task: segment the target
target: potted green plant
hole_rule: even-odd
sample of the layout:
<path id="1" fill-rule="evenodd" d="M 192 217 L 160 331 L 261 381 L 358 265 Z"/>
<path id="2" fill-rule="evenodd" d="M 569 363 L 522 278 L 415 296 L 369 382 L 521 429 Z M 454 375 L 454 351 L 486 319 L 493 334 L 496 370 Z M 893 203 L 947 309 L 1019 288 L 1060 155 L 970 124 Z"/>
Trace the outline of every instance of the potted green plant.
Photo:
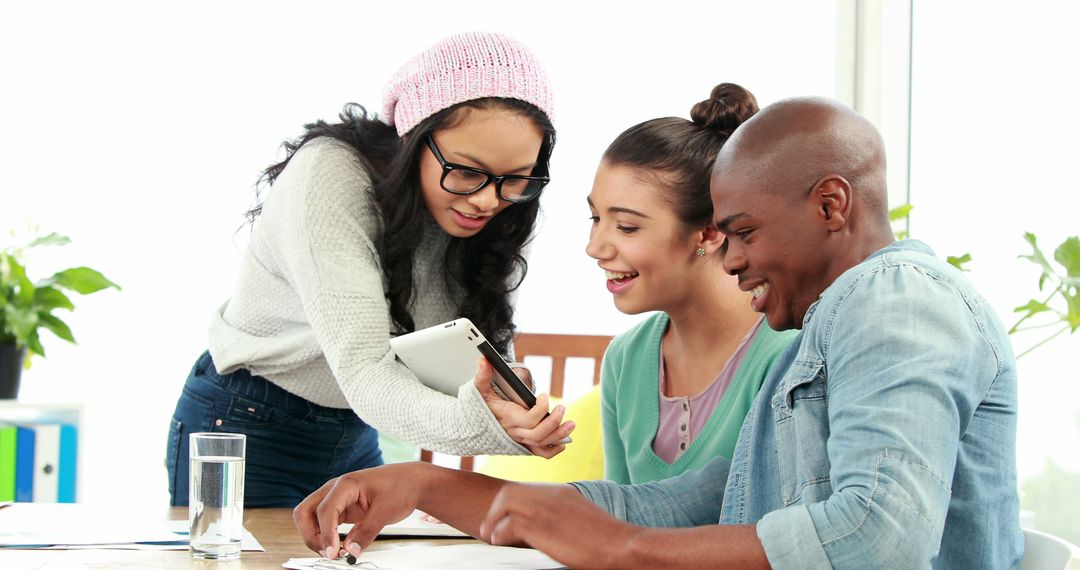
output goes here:
<path id="1" fill-rule="evenodd" d="M 26 275 L 25 254 L 29 249 L 41 246 L 61 246 L 70 242 L 69 238 L 53 233 L 38 237 L 23 245 L 15 244 L 0 251 L 0 399 L 17 397 L 21 372 L 30 355 L 46 356 L 39 335 L 41 329 L 49 330 L 58 337 L 74 344 L 75 339 L 68 325 L 54 314 L 57 309 L 73 310 L 74 306 L 65 291 L 86 295 L 111 287 L 120 290 L 119 286 L 97 271 L 88 267 L 74 267 L 57 272 L 50 277 L 34 282 Z"/>

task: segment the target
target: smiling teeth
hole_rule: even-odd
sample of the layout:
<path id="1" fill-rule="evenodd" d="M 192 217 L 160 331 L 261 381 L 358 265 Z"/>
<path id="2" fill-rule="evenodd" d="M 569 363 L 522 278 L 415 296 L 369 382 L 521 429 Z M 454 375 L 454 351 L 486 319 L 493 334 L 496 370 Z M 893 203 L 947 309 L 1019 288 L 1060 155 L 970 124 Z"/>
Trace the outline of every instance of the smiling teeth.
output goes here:
<path id="1" fill-rule="evenodd" d="M 764 294 L 768 287 L 766 284 L 762 284 L 755 287 L 750 291 L 754 297 L 759 297 Z"/>
<path id="2" fill-rule="evenodd" d="M 464 217 L 472 219 L 478 219 L 484 216 L 467 214 L 462 212 L 457 212 Z"/>
<path id="3" fill-rule="evenodd" d="M 609 271 L 605 271 L 607 279 L 612 280 L 620 280 L 639 275 L 636 273 L 621 273 Z"/>

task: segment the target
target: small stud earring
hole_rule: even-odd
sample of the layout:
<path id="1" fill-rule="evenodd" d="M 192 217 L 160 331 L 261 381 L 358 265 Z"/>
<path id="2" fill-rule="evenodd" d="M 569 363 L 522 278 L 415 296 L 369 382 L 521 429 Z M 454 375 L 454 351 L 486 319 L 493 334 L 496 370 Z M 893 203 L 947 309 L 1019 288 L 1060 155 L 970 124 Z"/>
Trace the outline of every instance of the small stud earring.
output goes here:
<path id="1" fill-rule="evenodd" d="M 706 254 L 706 250 L 702 247 L 698 247 L 695 252 L 698 257 L 702 257 Z"/>

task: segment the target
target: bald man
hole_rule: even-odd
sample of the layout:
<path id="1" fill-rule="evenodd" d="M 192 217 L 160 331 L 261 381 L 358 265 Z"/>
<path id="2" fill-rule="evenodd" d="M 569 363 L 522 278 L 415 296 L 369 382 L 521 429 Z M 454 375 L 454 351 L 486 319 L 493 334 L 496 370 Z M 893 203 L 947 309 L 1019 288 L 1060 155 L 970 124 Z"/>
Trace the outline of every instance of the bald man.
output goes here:
<path id="1" fill-rule="evenodd" d="M 333 559 L 343 546 L 357 555 L 385 525 L 419 508 L 471 534 L 497 544 L 527 544 L 574 568 L 1018 568 L 1022 550 L 1015 468 L 1016 375 L 1009 341 L 998 319 L 957 270 L 937 259 L 926 245 L 911 239 L 895 243 L 887 217 L 885 158 L 881 137 L 867 120 L 835 101 L 803 98 L 775 102 L 738 128 L 717 157 L 711 182 L 716 226 L 727 236 L 724 263 L 774 329 L 802 329 L 789 350 L 780 357 L 746 417 L 733 456 L 672 479 L 633 486 L 597 481 L 558 485 L 524 485 L 422 464 L 394 465 L 352 473 L 331 481 L 299 505 L 293 514 L 305 543 Z M 342 545 L 335 530 L 340 520 L 358 523 Z"/>
<path id="2" fill-rule="evenodd" d="M 926 245 L 914 240 L 895 242 L 888 222 L 884 148 L 878 132 L 865 118 L 836 102 L 820 99 L 794 99 L 778 102 L 741 127 L 720 152 L 714 168 L 712 190 L 716 227 L 727 236 L 724 264 L 774 328 L 802 328 L 789 356 L 789 371 L 762 388 L 757 415 L 742 426 L 745 441 L 769 441 L 776 454 L 768 461 L 752 461 L 739 473 L 747 482 L 738 495 L 724 500 L 763 516 L 756 529 L 770 560 L 776 567 L 971 568 L 1017 568 L 1023 547 L 1015 470 L 1016 372 L 1008 337 L 992 310 L 955 268 L 937 259 Z M 764 481 L 780 484 L 772 493 L 749 489 Z M 760 454 L 770 451 L 759 444 L 748 451 Z"/>

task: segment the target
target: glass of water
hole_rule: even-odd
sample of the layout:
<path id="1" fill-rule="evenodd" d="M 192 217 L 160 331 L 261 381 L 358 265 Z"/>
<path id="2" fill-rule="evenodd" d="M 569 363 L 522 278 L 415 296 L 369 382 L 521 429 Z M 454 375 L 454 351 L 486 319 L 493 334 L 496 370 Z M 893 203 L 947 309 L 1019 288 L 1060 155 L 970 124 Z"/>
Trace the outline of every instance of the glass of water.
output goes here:
<path id="1" fill-rule="evenodd" d="M 242 434 L 222 433 L 191 433 L 190 438 L 189 513 L 190 535 L 190 550 L 192 557 L 200 559 L 229 560 L 240 558 L 243 529 L 243 508 L 246 436 Z"/>

